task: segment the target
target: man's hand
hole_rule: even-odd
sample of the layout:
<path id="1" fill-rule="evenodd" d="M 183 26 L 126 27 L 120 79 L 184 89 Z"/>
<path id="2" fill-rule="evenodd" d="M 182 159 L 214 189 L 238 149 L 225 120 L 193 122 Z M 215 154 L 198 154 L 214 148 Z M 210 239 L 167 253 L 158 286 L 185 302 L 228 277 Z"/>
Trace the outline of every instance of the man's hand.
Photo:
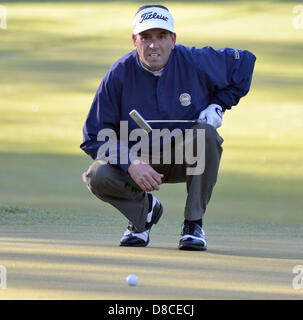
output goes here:
<path id="1" fill-rule="evenodd" d="M 136 160 L 132 162 L 128 168 L 128 172 L 133 180 L 138 184 L 140 188 L 144 191 L 150 192 L 155 190 L 159 190 L 159 186 L 162 182 L 163 174 L 160 174 L 156 171 L 148 164 L 145 163 L 138 160 Z"/>
<path id="2" fill-rule="evenodd" d="M 216 129 L 220 127 L 222 124 L 222 117 L 223 113 L 222 108 L 220 105 L 215 104 L 211 104 L 204 110 L 200 113 L 199 118 L 200 119 L 208 124 L 212 126 Z"/>

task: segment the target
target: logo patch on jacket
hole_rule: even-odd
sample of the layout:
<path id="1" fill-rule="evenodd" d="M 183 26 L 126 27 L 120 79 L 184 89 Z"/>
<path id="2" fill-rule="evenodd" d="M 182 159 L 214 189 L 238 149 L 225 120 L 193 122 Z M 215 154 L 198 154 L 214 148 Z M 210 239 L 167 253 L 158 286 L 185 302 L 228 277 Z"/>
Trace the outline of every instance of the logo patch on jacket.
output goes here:
<path id="1" fill-rule="evenodd" d="M 180 102 L 182 106 L 189 106 L 191 103 L 191 96 L 187 93 L 182 93 L 179 98 Z"/>

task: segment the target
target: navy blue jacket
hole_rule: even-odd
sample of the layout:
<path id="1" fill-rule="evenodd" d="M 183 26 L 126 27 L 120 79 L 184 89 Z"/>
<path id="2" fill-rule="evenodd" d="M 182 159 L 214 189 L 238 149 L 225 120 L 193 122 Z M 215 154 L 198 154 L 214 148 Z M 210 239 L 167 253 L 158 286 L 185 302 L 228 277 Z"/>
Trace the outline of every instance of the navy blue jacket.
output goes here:
<path id="1" fill-rule="evenodd" d="M 128 115 L 131 110 L 136 109 L 146 120 L 159 119 L 197 119 L 201 111 L 206 108 L 209 104 L 214 103 L 221 105 L 224 109 L 229 109 L 238 103 L 240 99 L 248 93 L 250 87 L 255 60 L 255 56 L 247 50 L 237 50 L 228 48 L 216 50 L 211 47 L 198 48 L 176 45 L 170 55 L 167 63 L 160 77 L 155 76 L 141 66 L 136 50 L 129 53 L 113 64 L 105 75 L 97 91 L 83 129 L 83 143 L 79 147 L 96 160 L 98 149 L 103 142 L 97 140 L 98 133 L 101 129 L 108 128 L 113 129 L 119 137 L 120 121 L 128 121 L 129 132 L 139 127 Z M 182 129 L 189 128 L 188 124 L 177 123 L 152 124 L 152 128 L 164 128 L 173 129 L 177 127 Z M 185 93 L 190 95 L 190 104 L 184 106 L 180 101 L 180 96 Z M 129 164 L 117 164 L 126 172 Z"/>

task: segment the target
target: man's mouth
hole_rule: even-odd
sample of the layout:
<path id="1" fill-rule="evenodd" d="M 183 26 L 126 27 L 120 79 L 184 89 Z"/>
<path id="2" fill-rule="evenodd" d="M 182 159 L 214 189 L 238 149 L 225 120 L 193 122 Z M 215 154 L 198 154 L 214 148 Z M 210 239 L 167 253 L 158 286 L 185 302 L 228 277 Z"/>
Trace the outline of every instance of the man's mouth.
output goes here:
<path id="1" fill-rule="evenodd" d="M 153 58 L 156 57 L 160 56 L 160 54 L 154 53 L 148 55 Z"/>

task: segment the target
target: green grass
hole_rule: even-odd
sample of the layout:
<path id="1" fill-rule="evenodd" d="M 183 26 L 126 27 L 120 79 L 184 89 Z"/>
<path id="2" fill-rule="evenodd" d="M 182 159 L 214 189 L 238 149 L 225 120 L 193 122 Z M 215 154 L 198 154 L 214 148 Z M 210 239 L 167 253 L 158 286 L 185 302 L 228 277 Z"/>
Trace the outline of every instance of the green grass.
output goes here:
<path id="1" fill-rule="evenodd" d="M 85 187 L 81 180 L 81 174 L 92 161 L 78 149 L 82 139 L 82 127 L 95 92 L 105 72 L 114 61 L 132 49 L 131 36 L 131 19 L 140 3 L 124 1 L 118 4 L 92 2 L 2 3 L 8 9 L 7 30 L 0 30 L 0 164 L 0 202 L 8 206 L 18 206 L 63 213 L 119 215 L 114 209 L 94 198 Z M 303 156 L 303 69 L 302 65 L 303 31 L 292 29 L 293 7 L 298 3 L 249 1 L 245 2 L 169 2 L 167 5 L 175 18 L 177 41 L 186 45 L 224 47 L 232 47 L 251 50 L 257 57 L 256 66 L 251 91 L 233 110 L 225 114 L 223 127 L 218 130 L 225 140 L 220 176 L 206 218 L 210 221 L 252 221 L 256 222 L 297 223 L 302 222 Z M 185 192 L 185 185 L 168 185 L 163 187 L 159 197 L 164 204 L 167 217 L 182 220 Z"/>

